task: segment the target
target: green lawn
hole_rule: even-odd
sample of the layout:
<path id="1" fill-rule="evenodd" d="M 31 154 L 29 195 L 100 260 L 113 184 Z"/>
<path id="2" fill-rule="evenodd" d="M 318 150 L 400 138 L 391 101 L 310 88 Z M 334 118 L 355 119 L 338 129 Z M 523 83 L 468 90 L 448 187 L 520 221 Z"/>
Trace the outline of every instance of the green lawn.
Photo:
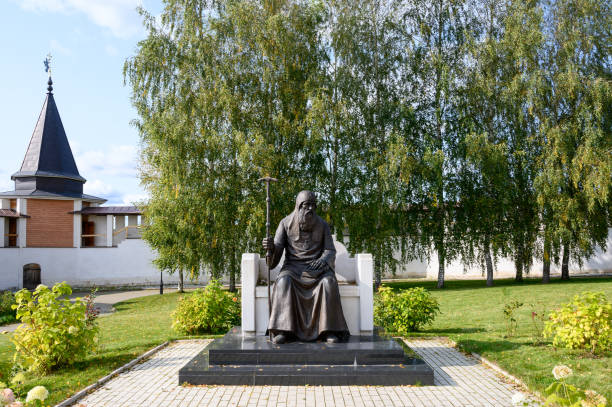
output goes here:
<path id="1" fill-rule="evenodd" d="M 448 281 L 444 290 L 435 289 L 435 282 L 406 282 L 385 284 L 396 289 L 425 285 L 439 301 L 441 313 L 433 324 L 414 336 L 447 336 L 454 340 L 463 350 L 480 354 L 521 379 L 533 390 L 541 392 L 553 381 L 551 370 L 556 364 L 567 364 L 575 373 L 567 381 L 585 389 L 592 389 L 604 395 L 608 400 L 612 400 L 612 352 L 596 358 L 577 351 L 553 348 L 550 340 L 540 345 L 535 345 L 530 304 L 535 304 L 538 311 L 544 308 L 549 311 L 569 301 L 575 294 L 585 291 L 602 291 L 612 302 L 612 278 L 576 279 L 565 282 L 556 280 L 547 285 L 541 284 L 540 280 L 526 280 L 522 285 L 510 280 L 496 281 L 494 287 L 486 287 L 484 281 Z M 526 304 L 517 311 L 518 328 L 515 336 L 507 338 L 505 320 L 502 312 L 504 305 L 513 300 L 517 300 Z"/>
<path id="2" fill-rule="evenodd" d="M 448 281 L 445 290 L 435 290 L 435 282 L 407 282 L 386 284 L 397 289 L 418 286 L 426 286 L 440 302 L 441 313 L 433 324 L 415 336 L 448 336 L 459 344 L 464 350 L 479 353 L 525 381 L 533 390 L 542 391 L 552 380 L 551 370 L 555 364 L 567 364 L 576 372 L 568 381 L 583 388 L 596 390 L 612 401 L 612 353 L 596 359 L 580 352 L 552 348 L 549 342 L 542 345 L 534 345 L 530 303 L 536 304 L 538 308 L 544 307 L 548 311 L 570 300 L 574 294 L 584 291 L 602 291 L 612 301 L 612 279 L 575 279 L 568 282 L 554 282 L 549 285 L 542 285 L 538 280 L 527 280 L 521 285 L 508 280 L 496 281 L 496 287 L 486 288 L 483 281 Z M 25 385 L 26 390 L 36 385 L 45 385 L 50 391 L 51 395 L 48 403 L 52 405 L 64 399 L 151 348 L 167 340 L 180 338 L 171 328 L 170 312 L 175 308 L 178 294 L 174 293 L 161 296 L 156 295 L 134 299 L 116 305 L 117 313 L 99 319 L 101 331 L 100 351 L 86 360 L 42 378 L 31 378 Z M 517 334 L 509 339 L 505 337 L 506 329 L 502 311 L 504 304 L 512 300 L 519 300 L 526 304 L 517 311 L 518 326 Z M 0 381 L 6 380 L 10 373 L 13 350 L 9 335 L 0 335 Z"/>
<path id="3" fill-rule="evenodd" d="M 170 314 L 175 308 L 178 297 L 177 293 L 162 295 L 154 295 L 131 300 L 114 305 L 118 312 L 98 319 L 100 327 L 100 352 L 70 367 L 59 370 L 43 378 L 32 378 L 25 385 L 26 391 L 36 385 L 44 385 L 50 392 L 50 397 L 47 401 L 49 405 L 54 405 L 104 376 L 148 350 L 166 341 L 183 337 L 172 331 Z M 10 340 L 10 335 L 0 335 L 0 381 L 6 381 L 10 373 L 14 348 Z"/>

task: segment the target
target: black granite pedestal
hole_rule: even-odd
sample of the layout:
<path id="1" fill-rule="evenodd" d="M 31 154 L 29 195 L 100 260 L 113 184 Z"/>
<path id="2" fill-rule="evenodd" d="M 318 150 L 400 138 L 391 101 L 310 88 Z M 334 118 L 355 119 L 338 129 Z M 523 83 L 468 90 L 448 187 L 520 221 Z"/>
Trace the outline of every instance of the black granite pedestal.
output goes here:
<path id="1" fill-rule="evenodd" d="M 323 342 L 294 342 L 275 346 L 266 336 L 243 337 L 240 328 L 236 326 L 222 338 L 214 340 L 179 371 L 179 384 L 210 385 L 407 385 L 411 384 L 434 385 L 434 376 L 432 368 L 401 343 L 392 339 L 378 336 L 351 336 L 349 342 L 330 344 Z"/>

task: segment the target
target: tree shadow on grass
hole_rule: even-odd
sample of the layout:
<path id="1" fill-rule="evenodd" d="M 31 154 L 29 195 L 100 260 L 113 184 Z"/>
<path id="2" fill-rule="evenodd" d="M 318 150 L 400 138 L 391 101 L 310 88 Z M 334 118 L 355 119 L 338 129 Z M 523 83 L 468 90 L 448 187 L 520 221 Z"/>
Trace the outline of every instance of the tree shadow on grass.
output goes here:
<path id="1" fill-rule="evenodd" d="M 486 352 L 497 352 L 515 350 L 525 346 L 531 346 L 531 344 L 527 342 L 522 342 L 502 339 L 482 340 L 464 338 L 456 341 L 457 345 L 462 349 L 469 352 L 481 353 Z"/>
<path id="2" fill-rule="evenodd" d="M 116 303 L 113 305 L 116 311 L 127 311 L 135 309 L 134 308 L 134 304 L 137 302 L 133 300 L 127 300 Z"/>
<path id="3" fill-rule="evenodd" d="M 427 334 L 445 335 L 450 334 L 459 334 L 478 333 L 485 332 L 485 328 L 447 328 L 445 329 L 441 328 L 439 329 L 427 329 L 420 331 L 420 333 Z"/>
<path id="4" fill-rule="evenodd" d="M 81 361 L 78 361 L 69 366 L 65 366 L 54 373 L 69 374 L 76 374 L 94 366 L 98 369 L 107 370 L 109 371 L 107 373 L 129 362 L 137 357 L 133 352 L 122 352 L 112 356 L 102 354 L 93 356 Z"/>
<path id="5" fill-rule="evenodd" d="M 495 287 L 530 286 L 552 286 L 572 284 L 576 283 L 581 284 L 587 283 L 593 284 L 612 281 L 612 275 L 605 275 L 596 277 L 585 277 L 575 276 L 568 280 L 562 280 L 558 278 L 552 278 L 548 284 L 542 284 L 542 278 L 526 278 L 519 282 L 513 279 L 499 279 L 494 281 L 493 287 L 486 287 L 486 281 L 482 279 L 468 280 L 447 280 L 443 289 L 436 288 L 437 281 L 392 281 L 386 282 L 383 284 L 396 290 L 401 290 L 416 287 L 423 287 L 431 291 L 439 291 L 443 292 L 480 289 L 495 289 Z"/>

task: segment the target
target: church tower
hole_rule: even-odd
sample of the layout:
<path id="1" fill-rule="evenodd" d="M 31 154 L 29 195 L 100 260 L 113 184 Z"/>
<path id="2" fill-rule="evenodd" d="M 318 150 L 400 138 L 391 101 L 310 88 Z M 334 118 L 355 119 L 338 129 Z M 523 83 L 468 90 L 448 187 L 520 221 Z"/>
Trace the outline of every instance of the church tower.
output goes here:
<path id="1" fill-rule="evenodd" d="M 15 190 L 0 193 L 0 229 L 4 229 L 5 238 L 0 247 L 81 247 L 81 221 L 74 213 L 80 211 L 85 207 L 96 206 L 107 201 L 102 198 L 84 194 L 83 185 L 86 181 L 79 173 L 54 99 L 52 78 L 49 74 L 46 97 L 20 169 L 10 177 L 15 183 Z"/>

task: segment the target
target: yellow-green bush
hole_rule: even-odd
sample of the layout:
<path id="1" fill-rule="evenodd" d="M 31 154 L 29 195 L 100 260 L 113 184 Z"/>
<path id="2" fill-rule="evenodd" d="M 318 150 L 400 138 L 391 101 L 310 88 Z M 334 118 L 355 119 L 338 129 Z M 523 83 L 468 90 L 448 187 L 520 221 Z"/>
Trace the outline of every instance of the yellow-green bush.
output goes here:
<path id="1" fill-rule="evenodd" d="M 7 324 L 15 321 L 15 311 L 12 307 L 15 303 L 15 295 L 10 291 L 0 291 L 0 325 Z"/>
<path id="2" fill-rule="evenodd" d="M 405 335 L 409 332 L 418 330 L 423 326 L 432 322 L 439 311 L 438 301 L 423 287 L 417 287 L 409 289 L 396 293 L 390 288 L 386 287 L 381 287 L 375 298 L 374 317 L 374 321 L 376 325 L 383 327 L 386 331 Z"/>
<path id="3" fill-rule="evenodd" d="M 564 305 L 561 309 L 551 312 L 550 318 L 545 327 L 545 334 L 553 337 L 553 345 L 573 349 L 584 349 L 594 353 L 612 350 L 612 305 L 601 292 L 584 292 L 575 296 L 572 301 Z"/>
<path id="4" fill-rule="evenodd" d="M 189 295 L 180 298 L 176 310 L 172 313 L 173 323 L 173 328 L 179 332 L 190 334 L 201 333 L 224 333 L 234 326 L 240 324 L 240 301 L 238 296 L 234 294 L 223 290 L 220 283 L 215 280 L 211 280 L 204 290 L 198 289 Z"/>
<path id="5" fill-rule="evenodd" d="M 47 372 L 55 367 L 70 364 L 81 359 L 94 349 L 97 342 L 98 328 L 94 318 L 89 318 L 86 313 L 86 301 L 80 298 L 72 301 L 67 298 L 72 292 L 71 288 L 66 282 L 56 284 L 51 290 L 46 285 L 39 285 L 33 293 L 25 289 L 19 291 L 15 294 L 16 304 L 12 307 L 16 308 L 16 317 L 22 323 L 16 330 L 12 340 L 16 348 L 15 361 L 20 365 L 29 370 L 41 373 Z"/>

